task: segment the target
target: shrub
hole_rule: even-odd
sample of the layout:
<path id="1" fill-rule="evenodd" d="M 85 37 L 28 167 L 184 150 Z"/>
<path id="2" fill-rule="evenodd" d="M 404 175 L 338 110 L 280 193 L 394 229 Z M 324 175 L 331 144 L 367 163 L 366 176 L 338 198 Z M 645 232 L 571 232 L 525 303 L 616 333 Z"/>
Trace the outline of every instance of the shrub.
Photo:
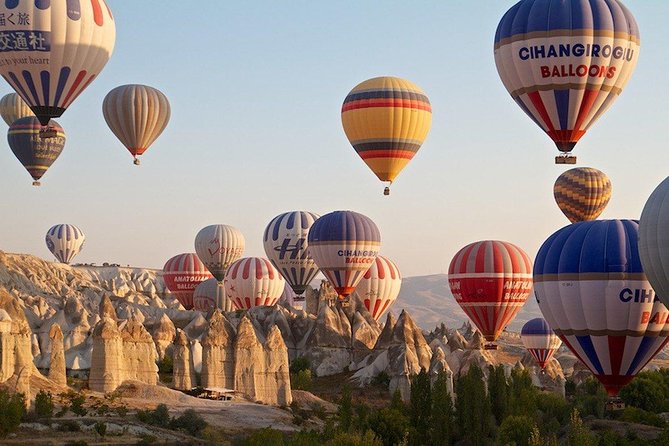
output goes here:
<path id="1" fill-rule="evenodd" d="M 53 417 L 54 409 L 53 399 L 51 394 L 40 389 L 35 398 L 35 414 L 38 419 L 42 419 L 49 420 Z"/>
<path id="2" fill-rule="evenodd" d="M 270 445 L 275 446 L 281 446 L 285 445 L 284 438 L 283 434 L 279 431 L 271 428 L 263 428 L 265 429 L 258 430 L 253 433 L 241 443 L 245 446 L 266 446 Z"/>
<path id="3" fill-rule="evenodd" d="M 374 377 L 371 381 L 371 385 L 374 386 L 380 387 L 384 389 L 388 389 L 390 382 L 390 377 L 385 371 L 381 371 L 379 374 Z"/>
<path id="4" fill-rule="evenodd" d="M 5 438 L 8 434 L 17 430 L 25 413 L 25 402 L 23 394 L 17 393 L 11 394 L 6 390 L 0 390 L 0 438 Z"/>
<path id="5" fill-rule="evenodd" d="M 513 444 L 516 446 L 528 446 L 530 438 L 536 428 L 533 420 L 526 416 L 518 416 L 510 415 L 504 419 L 500 426 L 498 434 L 498 444 L 503 445 Z"/>
<path id="6" fill-rule="evenodd" d="M 289 370 L 291 374 L 296 374 L 304 370 L 311 370 L 310 361 L 305 357 L 298 357 L 292 361 L 290 365 Z"/>
<path id="7" fill-rule="evenodd" d="M 291 373 L 290 376 L 291 384 L 291 388 L 298 390 L 311 390 L 312 386 L 312 375 L 311 370 L 307 369 L 305 370 L 301 370 L 296 373 Z"/>
<path id="8" fill-rule="evenodd" d="M 82 394 L 73 394 L 75 395 L 71 398 L 70 409 L 75 415 L 80 416 L 84 416 L 88 413 L 85 407 L 84 408 L 85 396 Z"/>
<path id="9" fill-rule="evenodd" d="M 619 395 L 626 405 L 633 406 L 651 412 L 658 412 L 663 409 L 665 396 L 663 386 L 653 379 L 646 376 L 638 377 L 621 389 Z"/>
<path id="10" fill-rule="evenodd" d="M 100 421 L 95 423 L 95 431 L 102 437 L 104 437 L 106 435 L 107 427 L 106 423 Z"/>
<path id="11" fill-rule="evenodd" d="M 153 410 L 141 410 L 137 411 L 137 419 L 142 422 L 148 424 L 164 428 L 168 428 L 170 424 L 170 417 L 168 407 L 164 404 L 160 404 Z"/>
<path id="12" fill-rule="evenodd" d="M 199 436 L 203 430 L 207 427 L 206 421 L 194 409 L 188 409 L 180 416 L 171 420 L 170 425 L 171 429 L 181 429 L 193 436 Z"/>
<path id="13" fill-rule="evenodd" d="M 662 417 L 654 413 L 650 412 L 634 407 L 626 407 L 620 415 L 620 420 L 628 422 L 644 424 L 658 427 L 663 428 L 667 424 Z"/>
<path id="14" fill-rule="evenodd" d="M 81 427 L 78 422 L 71 420 L 67 420 L 60 422 L 58 425 L 58 431 L 65 432 L 79 432 L 81 431 Z"/>

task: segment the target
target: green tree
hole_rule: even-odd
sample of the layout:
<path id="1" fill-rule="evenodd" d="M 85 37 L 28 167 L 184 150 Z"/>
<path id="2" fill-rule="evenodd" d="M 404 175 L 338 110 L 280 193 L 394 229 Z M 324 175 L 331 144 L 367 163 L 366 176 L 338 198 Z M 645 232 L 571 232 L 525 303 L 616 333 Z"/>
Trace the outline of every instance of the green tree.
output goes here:
<path id="1" fill-rule="evenodd" d="M 291 388 L 298 390 L 304 390 L 309 391 L 312 387 L 312 374 L 310 369 L 305 369 L 299 371 L 295 373 L 290 373 Z"/>
<path id="2" fill-rule="evenodd" d="M 304 357 L 296 357 L 291 363 L 288 371 L 292 374 L 296 374 L 304 370 L 310 370 L 311 368 L 310 362 L 308 358 Z"/>
<path id="3" fill-rule="evenodd" d="M 407 439 L 409 428 L 409 419 L 402 411 L 391 408 L 383 408 L 372 413 L 369 417 L 369 425 L 371 430 L 375 433 L 377 438 L 382 442 L 384 446 L 392 446 L 404 443 Z"/>
<path id="4" fill-rule="evenodd" d="M 284 446 L 285 444 L 284 439 L 284 435 L 279 431 L 268 427 L 268 428 L 261 429 L 254 432 L 245 440 L 241 444 L 244 446 Z"/>
<path id="5" fill-rule="evenodd" d="M 578 409 L 579 413 L 585 416 L 594 416 L 598 418 L 603 417 L 606 403 L 608 400 L 608 395 L 602 384 L 595 377 L 591 377 L 587 379 L 576 388 L 576 393 L 573 402 L 573 406 Z"/>
<path id="6" fill-rule="evenodd" d="M 498 444 L 502 446 L 510 445 L 519 446 L 529 446 L 530 439 L 536 426 L 533 420 L 526 416 L 520 416 L 510 415 L 504 419 L 500 426 L 498 434 Z"/>
<path id="7" fill-rule="evenodd" d="M 397 388 L 393 394 L 390 407 L 391 409 L 395 409 L 400 411 L 404 411 L 405 409 L 405 405 L 402 399 L 401 394 L 399 388 Z"/>
<path id="8" fill-rule="evenodd" d="M 137 416 L 138 420 L 144 423 L 164 428 L 168 428 L 170 424 L 170 417 L 168 407 L 164 404 L 160 404 L 153 410 L 141 410 L 137 411 Z"/>
<path id="9" fill-rule="evenodd" d="M 207 426 L 207 424 L 203 417 L 193 409 L 187 409 L 183 414 L 178 417 L 171 420 L 169 424 L 172 429 L 181 429 L 193 436 L 199 436 Z"/>
<path id="10" fill-rule="evenodd" d="M 452 398 L 448 388 L 448 380 L 445 373 L 440 373 L 433 385 L 432 392 L 431 426 L 430 433 L 431 444 L 436 446 L 452 444 L 454 437 L 454 412 Z"/>
<path id="11" fill-rule="evenodd" d="M 536 387 L 532 383 L 531 377 L 527 369 L 513 369 L 511 373 L 509 392 L 509 408 L 508 413 L 516 415 L 524 415 L 533 418 L 537 410 L 536 401 L 539 393 Z"/>
<path id="12" fill-rule="evenodd" d="M 51 393 L 47 392 L 41 389 L 37 394 L 35 398 L 35 414 L 38 419 L 50 420 L 53 417 L 54 409 L 53 399 Z"/>
<path id="13" fill-rule="evenodd" d="M 623 402 L 627 405 L 636 407 L 646 411 L 655 412 L 659 412 L 663 410 L 665 406 L 665 395 L 663 385 L 656 380 L 647 376 L 638 376 L 631 382 L 621 389 L 619 395 Z"/>
<path id="14" fill-rule="evenodd" d="M 590 430 L 584 424 L 577 409 L 574 409 L 571 414 L 567 437 L 567 446 L 597 446 L 597 440 Z"/>
<path id="15" fill-rule="evenodd" d="M 325 446 L 382 446 L 381 441 L 375 437 L 373 431 L 368 431 L 363 434 L 350 432 L 341 432 L 337 434 L 330 440 L 324 443 Z"/>
<path id="16" fill-rule="evenodd" d="M 350 387 L 348 385 L 344 385 L 342 389 L 341 399 L 340 397 L 338 412 L 337 412 L 339 423 L 339 427 L 342 431 L 346 432 L 350 430 L 352 424 L 353 418 L 353 411 L 351 393 Z"/>
<path id="17" fill-rule="evenodd" d="M 6 389 L 0 389 L 0 438 L 4 438 L 9 434 L 17 430 L 25 413 L 25 400 L 23 394 L 18 393 L 10 394 Z"/>
<path id="18" fill-rule="evenodd" d="M 503 365 L 489 366 L 488 389 L 488 395 L 492 413 L 499 425 L 507 416 L 510 402 L 510 386 L 506 378 Z"/>
<path id="19" fill-rule="evenodd" d="M 422 445 L 429 444 L 431 421 L 432 403 L 430 378 L 425 369 L 421 369 L 421 371 L 411 379 L 410 396 L 410 414 L 411 428 L 408 441 L 409 445 Z"/>
<path id="20" fill-rule="evenodd" d="M 469 445 L 478 446 L 486 444 L 492 432 L 490 403 L 487 397 L 485 389 L 484 377 L 482 371 L 476 364 L 472 364 L 468 372 L 457 380 L 456 389 L 457 398 L 456 401 L 456 418 L 459 431 L 459 437 L 467 440 Z"/>
<path id="21" fill-rule="evenodd" d="M 85 400 L 85 396 L 80 393 L 73 395 L 70 400 L 70 409 L 75 415 L 80 416 L 84 416 L 87 414 L 87 410 L 84 406 Z"/>
<path id="22" fill-rule="evenodd" d="M 97 422 L 96 422 L 94 426 L 95 430 L 101 437 L 105 437 L 107 429 L 107 427 L 106 423 L 99 421 Z"/>

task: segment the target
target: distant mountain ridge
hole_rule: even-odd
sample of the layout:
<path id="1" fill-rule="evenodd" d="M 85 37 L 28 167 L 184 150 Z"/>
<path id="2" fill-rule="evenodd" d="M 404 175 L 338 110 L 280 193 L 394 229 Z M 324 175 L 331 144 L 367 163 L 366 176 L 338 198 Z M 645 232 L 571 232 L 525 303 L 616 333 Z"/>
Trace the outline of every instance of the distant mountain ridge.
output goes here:
<path id="1" fill-rule="evenodd" d="M 401 290 L 397 301 L 391 310 L 397 317 L 404 308 L 409 312 L 420 327 L 425 330 L 431 330 L 443 321 L 447 327 L 460 327 L 468 318 L 458 305 L 449 289 L 447 274 L 435 274 L 433 275 L 408 277 L 403 278 Z M 542 316 L 533 293 L 516 317 L 506 328 L 511 331 L 519 332 L 525 322 L 531 319 Z"/>

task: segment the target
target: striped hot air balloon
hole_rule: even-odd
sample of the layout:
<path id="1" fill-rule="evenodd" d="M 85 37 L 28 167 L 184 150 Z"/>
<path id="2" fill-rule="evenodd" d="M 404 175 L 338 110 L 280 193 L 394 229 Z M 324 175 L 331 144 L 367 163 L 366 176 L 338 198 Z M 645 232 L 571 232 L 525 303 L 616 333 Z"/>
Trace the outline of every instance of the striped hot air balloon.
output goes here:
<path id="1" fill-rule="evenodd" d="M 494 46 L 495 63 L 502 82 L 516 103 L 552 139 L 563 156 L 556 158 L 556 163 L 574 163 L 576 158 L 566 156 L 595 121 L 613 104 L 631 77 L 638 61 L 640 44 L 639 29 L 633 16 L 620 0 L 591 1 L 539 0 L 521 0 L 509 9 L 502 18 L 497 28 Z"/>
<path id="2" fill-rule="evenodd" d="M 604 386 L 610 395 L 614 396 L 666 345 L 669 334 L 669 311 L 656 296 L 643 270 L 637 244 L 639 224 L 633 220 L 596 220 L 571 224 L 557 231 L 544 242 L 537 255 L 534 267 L 535 294 L 540 308 L 548 324 L 573 353 L 586 365 Z"/>
<path id="3" fill-rule="evenodd" d="M 604 210 L 608 204 L 611 197 L 612 185 L 607 175 L 598 169 L 584 167 L 571 169 L 561 174 L 557 179 L 554 185 L 554 196 L 559 208 L 572 223 L 580 221 L 587 221 L 596 219 Z"/>
<path id="4" fill-rule="evenodd" d="M 201 282 L 195 289 L 193 296 L 193 308 L 198 311 L 202 311 L 207 312 L 213 309 L 219 309 L 226 312 L 235 310 L 236 308 L 232 301 L 226 298 L 224 284 L 216 279 L 212 278 Z"/>
<path id="5" fill-rule="evenodd" d="M 400 272 L 398 268 L 394 262 L 386 257 L 378 255 L 372 264 L 358 284 L 355 291 L 362 300 L 365 306 L 375 320 L 379 320 L 383 315 L 395 302 L 399 294 L 402 280 Z"/>
<path id="6" fill-rule="evenodd" d="M 647 200 L 642 212 L 639 225 L 639 251 L 643 269 L 658 298 L 669 308 L 669 231 L 666 230 L 669 226 L 669 177 L 660 183 Z"/>
<path id="7" fill-rule="evenodd" d="M 0 67 L 0 74 L 30 107 L 43 126 L 47 125 L 50 118 L 58 118 L 98 75 L 111 57 L 115 41 L 115 26 L 112 14 L 104 0 L 76 1 L 12 0 L 1 2 L 0 15 L 5 18 L 2 27 L 3 37 L 2 54 L 5 61 Z"/>
<path id="8" fill-rule="evenodd" d="M 314 261 L 308 254 L 308 247 L 307 238 L 309 230 L 319 216 L 311 212 L 299 211 L 294 211 L 281 214 L 272 219 L 265 229 L 263 238 L 264 248 L 268 258 L 281 273 L 296 294 L 296 300 L 303 300 L 304 291 L 318 273 L 318 267 Z"/>
<path id="9" fill-rule="evenodd" d="M 268 259 L 257 257 L 246 257 L 238 260 L 232 264 L 228 270 L 224 281 L 226 294 L 239 309 L 248 309 L 258 306 L 271 306 L 276 304 L 284 291 L 285 280 Z"/>
<path id="10" fill-rule="evenodd" d="M 82 250 L 85 240 L 85 235 L 78 227 L 70 224 L 58 224 L 51 227 L 46 234 L 45 240 L 48 250 L 62 263 L 69 264 L 78 253 Z"/>
<path id="11" fill-rule="evenodd" d="M 166 127 L 170 119 L 171 111 L 168 99 L 162 92 L 152 87 L 142 85 L 132 84 L 116 87 L 107 94 L 103 102 L 103 115 L 110 129 L 133 156 L 135 165 L 139 165 L 140 161 L 137 157 L 143 154 L 160 135 Z"/>
<path id="12" fill-rule="evenodd" d="M 36 117 L 32 116 L 19 119 L 10 126 L 8 133 L 8 142 L 11 149 L 14 154 L 34 180 L 32 184 L 37 187 L 41 184 L 39 180 L 60 155 L 65 145 L 66 138 L 63 128 L 54 121 L 50 121 L 49 124 L 51 131 L 55 132 L 55 137 L 44 139 L 40 137 L 42 126 Z"/>
<path id="13" fill-rule="evenodd" d="M 532 289 L 532 264 L 530 258 L 522 249 L 508 242 L 488 240 L 468 244 L 455 255 L 450 263 L 448 277 L 450 289 L 456 301 L 489 342 L 494 342 L 504 329 L 514 318 L 526 301 Z M 493 344 L 486 348 L 496 348 Z"/>
<path id="14" fill-rule="evenodd" d="M 237 228 L 227 225 L 220 224 L 206 226 L 199 231 L 195 238 L 195 249 L 199 257 L 216 279 L 220 281 L 224 280 L 227 269 L 231 264 L 241 257 L 245 248 L 245 240 L 243 234 Z"/>
<path id="15" fill-rule="evenodd" d="M 426 138 L 431 126 L 432 111 L 429 99 L 420 87 L 407 80 L 388 76 L 369 79 L 357 85 L 344 100 L 341 112 L 341 117 L 344 130 L 350 142 L 357 153 L 380 180 L 391 184 L 420 148 Z M 383 194 L 388 195 L 390 188 L 386 187 Z"/>
<path id="16" fill-rule="evenodd" d="M 11 93 L 4 96 L 0 100 L 0 115 L 7 124 L 10 125 L 17 120 L 21 118 L 33 116 L 34 115 L 29 106 L 15 93 Z"/>
<path id="17" fill-rule="evenodd" d="M 525 323 L 521 330 L 521 341 L 525 347 L 535 359 L 539 366 L 544 369 L 552 357 L 554 353 L 558 350 L 562 343 L 558 336 L 554 332 L 543 318 L 535 318 Z"/>
<path id="18" fill-rule="evenodd" d="M 193 295 L 196 287 L 201 283 L 213 277 L 195 253 L 183 253 L 170 258 L 165 264 L 163 268 L 163 279 L 169 291 L 173 294 L 186 310 L 193 309 Z"/>
<path id="19" fill-rule="evenodd" d="M 379 231 L 375 223 L 365 215 L 350 211 L 336 211 L 325 215 L 316 220 L 310 229 L 308 235 L 309 253 L 335 290 L 344 301 L 353 291 L 366 272 L 370 268 L 378 254 L 381 244 L 381 239 Z"/>

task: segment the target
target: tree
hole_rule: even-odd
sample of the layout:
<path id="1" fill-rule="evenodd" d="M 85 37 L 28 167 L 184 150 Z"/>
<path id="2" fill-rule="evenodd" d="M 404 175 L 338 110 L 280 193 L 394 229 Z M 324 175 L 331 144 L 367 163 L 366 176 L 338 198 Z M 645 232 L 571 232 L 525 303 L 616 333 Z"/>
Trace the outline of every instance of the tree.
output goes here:
<path id="1" fill-rule="evenodd" d="M 181 429 L 193 436 L 199 436 L 203 430 L 207 427 L 207 423 L 199 413 L 192 409 L 187 409 L 183 414 L 178 417 L 171 420 L 169 425 L 173 429 Z"/>
<path id="2" fill-rule="evenodd" d="M 595 446 L 597 443 L 596 438 L 584 424 L 577 409 L 573 409 L 570 419 L 570 423 L 568 427 L 567 446 Z"/>
<path id="3" fill-rule="evenodd" d="M 50 393 L 40 390 L 37 394 L 35 398 L 35 414 L 38 419 L 50 420 L 53 416 L 54 410 L 54 406 L 52 396 Z"/>
<path id="4" fill-rule="evenodd" d="M 524 415 L 533 417 L 537 410 L 536 401 L 538 394 L 537 389 L 533 386 L 531 377 L 527 369 L 513 369 L 511 375 L 509 393 L 509 408 L 508 412 L 517 415 Z"/>
<path id="5" fill-rule="evenodd" d="M 25 400 L 23 394 L 18 393 L 10 394 L 7 390 L 3 389 L 0 392 L 0 438 L 5 438 L 8 434 L 17 430 L 25 413 Z"/>
<path id="6" fill-rule="evenodd" d="M 454 434 L 454 412 L 451 395 L 449 391 L 446 374 L 440 373 L 433 385 L 432 392 L 431 427 L 430 434 L 431 444 L 436 446 L 443 445 L 449 445 L 453 442 Z"/>
<path id="7" fill-rule="evenodd" d="M 107 427 L 106 423 L 99 421 L 97 422 L 96 422 L 94 426 L 95 430 L 101 437 L 105 437 L 107 429 Z"/>
<path id="8" fill-rule="evenodd" d="M 495 417 L 497 424 L 501 424 L 508 414 L 510 394 L 510 387 L 505 374 L 503 365 L 489 366 L 488 389 L 488 395 L 492 413 Z"/>
<path id="9" fill-rule="evenodd" d="M 70 409 L 75 415 L 80 416 L 85 416 L 87 413 L 87 409 L 84 407 L 85 397 L 83 394 L 75 394 L 71 397 L 70 404 Z"/>
<path id="10" fill-rule="evenodd" d="M 457 398 L 456 401 L 456 417 L 458 425 L 460 438 L 466 438 L 471 445 L 476 446 L 484 445 L 490 436 L 493 427 L 490 421 L 491 413 L 490 404 L 486 394 L 485 385 L 482 371 L 476 364 L 472 364 L 468 372 L 457 380 L 456 389 Z"/>
<path id="11" fill-rule="evenodd" d="M 498 444 L 502 446 L 512 444 L 515 446 L 529 446 L 530 439 L 533 435 L 536 426 L 533 420 L 526 416 L 520 416 L 510 415 L 504 419 L 500 426 L 498 434 Z"/>
<path id="12" fill-rule="evenodd" d="M 392 408 L 383 408 L 369 415 L 369 425 L 371 429 L 376 435 L 377 438 L 382 442 L 384 446 L 392 446 L 404 443 L 407 439 L 409 428 L 409 418 L 402 412 Z"/>
<path id="13" fill-rule="evenodd" d="M 638 376 L 631 382 L 621 389 L 619 395 L 626 405 L 633 406 L 651 412 L 658 412 L 662 411 L 665 405 L 665 396 L 663 387 L 655 380 L 645 376 Z"/>
<path id="14" fill-rule="evenodd" d="M 368 431 L 363 434 L 358 433 L 342 432 L 337 434 L 330 440 L 324 443 L 327 446 L 382 446 L 381 441 L 375 437 L 372 431 Z"/>
<path id="15" fill-rule="evenodd" d="M 420 445 L 429 444 L 429 440 L 431 423 L 432 399 L 431 394 L 431 386 L 430 377 L 423 367 L 420 372 L 411 378 L 410 399 L 410 413 L 411 429 L 409 435 L 409 445 Z"/>
<path id="16" fill-rule="evenodd" d="M 349 385 L 343 385 L 342 392 L 338 410 L 339 428 L 345 432 L 349 431 L 352 424 L 353 412 L 351 395 L 351 391 Z"/>

